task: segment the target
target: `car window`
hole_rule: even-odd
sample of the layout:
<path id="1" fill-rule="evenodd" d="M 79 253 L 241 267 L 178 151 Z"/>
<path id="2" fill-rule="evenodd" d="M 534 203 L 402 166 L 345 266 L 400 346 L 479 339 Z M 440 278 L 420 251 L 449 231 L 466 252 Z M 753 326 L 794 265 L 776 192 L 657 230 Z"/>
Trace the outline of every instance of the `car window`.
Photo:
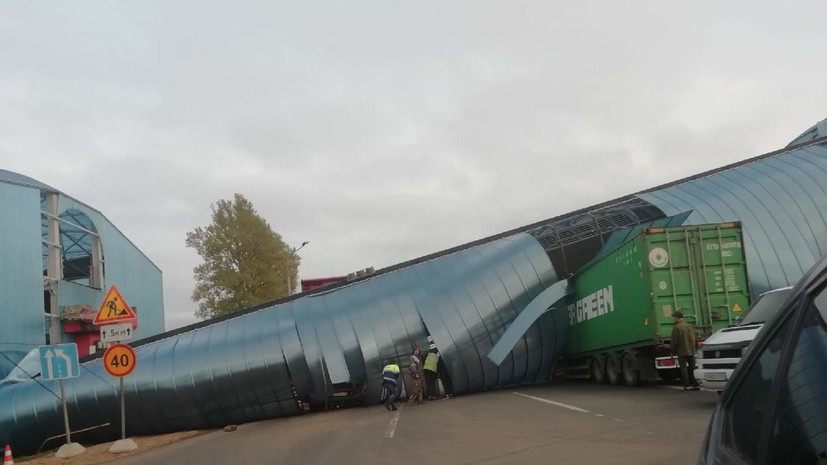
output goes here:
<path id="1" fill-rule="evenodd" d="M 786 289 L 765 294 L 756 301 L 745 316 L 736 321 L 736 325 L 745 325 L 750 324 L 763 323 L 771 321 L 779 311 L 787 298 L 793 289 Z"/>
<path id="2" fill-rule="evenodd" d="M 726 447 L 737 455 L 750 462 L 756 461 L 763 422 L 774 411 L 769 401 L 771 386 L 777 370 L 784 344 L 789 334 L 793 319 L 789 317 L 777 330 L 763 350 L 758 359 L 753 362 L 739 384 L 736 396 L 732 397 L 725 409 L 726 413 L 726 423 L 725 427 L 728 432 L 725 441 Z"/>
<path id="3" fill-rule="evenodd" d="M 795 346 L 790 365 L 783 378 L 775 422 L 773 430 L 772 463 L 790 463 L 813 464 L 821 457 L 825 457 L 827 452 L 827 323 L 827 293 L 823 289 L 808 306 Z"/>

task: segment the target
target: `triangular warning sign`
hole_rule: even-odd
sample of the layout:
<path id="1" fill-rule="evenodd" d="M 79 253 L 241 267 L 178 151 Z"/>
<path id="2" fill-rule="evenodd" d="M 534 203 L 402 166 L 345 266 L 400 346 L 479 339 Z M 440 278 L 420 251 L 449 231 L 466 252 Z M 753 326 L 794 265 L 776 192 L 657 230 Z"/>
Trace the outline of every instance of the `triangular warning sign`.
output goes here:
<path id="1" fill-rule="evenodd" d="M 107 293 L 95 318 L 92 324 L 101 325 L 126 320 L 133 320 L 137 319 L 136 313 L 132 310 L 116 287 L 112 285 Z"/>
<path id="2" fill-rule="evenodd" d="M 738 304 L 736 303 L 733 307 L 733 312 L 740 312 L 742 311 L 742 307 Z"/>

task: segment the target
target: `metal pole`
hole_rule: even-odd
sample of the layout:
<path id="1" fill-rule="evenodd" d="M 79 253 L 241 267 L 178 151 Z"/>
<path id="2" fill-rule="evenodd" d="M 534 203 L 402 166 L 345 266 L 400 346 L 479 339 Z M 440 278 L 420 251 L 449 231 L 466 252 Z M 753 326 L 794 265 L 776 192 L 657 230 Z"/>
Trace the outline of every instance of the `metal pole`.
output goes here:
<path id="1" fill-rule="evenodd" d="M 72 443 L 71 438 L 66 398 L 64 388 L 64 384 L 63 379 L 59 379 L 59 384 L 62 403 L 65 431 L 66 432 L 67 444 Z"/>
<path id="2" fill-rule="evenodd" d="M 121 439 L 126 439 L 126 432 L 125 411 L 125 403 L 124 386 L 124 382 L 123 377 L 120 377 L 120 397 L 121 419 Z"/>

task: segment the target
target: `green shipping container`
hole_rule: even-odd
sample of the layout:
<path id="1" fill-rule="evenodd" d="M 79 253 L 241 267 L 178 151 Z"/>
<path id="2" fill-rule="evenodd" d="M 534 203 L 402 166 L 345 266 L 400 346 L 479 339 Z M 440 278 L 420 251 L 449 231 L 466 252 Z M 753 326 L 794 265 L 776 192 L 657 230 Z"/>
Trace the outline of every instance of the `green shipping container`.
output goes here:
<path id="1" fill-rule="evenodd" d="M 566 350 L 568 356 L 586 355 L 603 351 L 659 345 L 668 342 L 674 325 L 672 313 L 679 310 L 685 315 L 685 321 L 695 326 L 702 339 L 721 328 L 728 326 L 749 307 L 748 281 L 740 222 L 721 224 L 671 228 L 649 228 L 574 277 L 575 303 L 569 308 L 570 330 Z"/>

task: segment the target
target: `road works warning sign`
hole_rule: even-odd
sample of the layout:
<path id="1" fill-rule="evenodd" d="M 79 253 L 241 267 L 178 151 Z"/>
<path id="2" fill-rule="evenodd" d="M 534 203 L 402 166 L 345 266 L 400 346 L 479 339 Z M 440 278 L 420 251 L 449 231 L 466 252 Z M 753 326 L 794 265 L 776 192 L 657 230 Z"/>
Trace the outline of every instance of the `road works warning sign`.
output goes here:
<path id="1" fill-rule="evenodd" d="M 92 324 L 99 325 L 103 325 L 126 320 L 137 320 L 137 315 L 129 306 L 119 291 L 113 284 L 107 293 L 95 318 Z"/>

